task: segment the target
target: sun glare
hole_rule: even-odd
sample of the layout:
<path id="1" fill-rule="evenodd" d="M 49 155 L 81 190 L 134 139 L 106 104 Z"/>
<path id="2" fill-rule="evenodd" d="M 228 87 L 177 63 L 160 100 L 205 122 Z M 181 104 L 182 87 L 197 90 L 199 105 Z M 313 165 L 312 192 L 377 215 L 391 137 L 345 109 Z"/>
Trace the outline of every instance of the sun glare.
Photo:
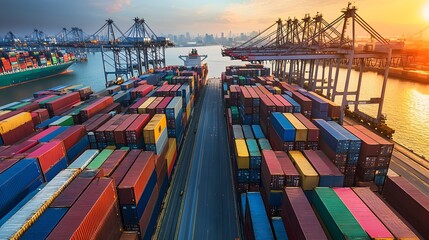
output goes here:
<path id="1" fill-rule="evenodd" d="M 424 19 L 429 22 L 429 2 L 423 7 L 422 11 Z"/>

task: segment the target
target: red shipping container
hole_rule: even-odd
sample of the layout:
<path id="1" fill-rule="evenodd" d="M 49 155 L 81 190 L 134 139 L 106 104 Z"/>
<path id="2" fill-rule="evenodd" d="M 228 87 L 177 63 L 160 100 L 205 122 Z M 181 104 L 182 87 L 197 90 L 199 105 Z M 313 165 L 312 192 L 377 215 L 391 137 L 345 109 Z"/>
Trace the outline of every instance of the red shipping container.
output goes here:
<path id="1" fill-rule="evenodd" d="M 163 92 L 166 85 L 162 85 L 164 86 L 160 86 L 157 90 L 156 88 L 155 95 L 157 97 L 161 97 L 163 96 Z"/>
<path id="2" fill-rule="evenodd" d="M 106 177 L 110 177 L 116 168 L 121 162 L 124 159 L 128 152 L 128 150 L 115 150 L 104 162 L 100 167 L 101 170 L 102 168 L 104 175 L 102 176 Z"/>
<path id="3" fill-rule="evenodd" d="M 80 94 L 77 92 L 73 92 L 60 97 L 54 100 L 47 103 L 46 102 L 46 107 L 50 113 L 55 115 L 55 113 L 58 113 L 64 110 L 71 108 L 72 105 L 78 103 L 76 102 L 80 102 Z"/>
<path id="4" fill-rule="evenodd" d="M 121 113 L 121 104 L 119 103 L 113 103 L 109 105 L 100 111 L 99 113 L 108 114 L 112 112 L 115 112 L 116 114 Z"/>
<path id="5" fill-rule="evenodd" d="M 128 116 L 114 131 L 114 135 L 115 143 L 118 144 L 126 144 L 126 141 L 125 130 L 138 118 L 139 114 L 129 114 L 131 115 L 126 115 L 124 116 Z"/>
<path id="6" fill-rule="evenodd" d="M 49 119 L 49 113 L 47 109 L 36 109 L 38 110 L 34 110 L 33 113 L 37 113 L 39 117 L 41 122 L 45 121 Z"/>
<path id="7" fill-rule="evenodd" d="M 358 222 L 359 224 L 365 231 L 370 237 L 372 239 L 394 239 L 394 237 L 384 225 L 362 201 L 350 188 L 334 188 L 334 191 L 349 210 Z"/>
<path id="8" fill-rule="evenodd" d="M 284 98 L 280 95 L 276 95 L 278 94 L 274 95 L 273 95 L 283 106 L 284 104 L 284 111 L 288 113 L 293 113 L 293 106 Z"/>
<path id="9" fill-rule="evenodd" d="M 69 150 L 83 138 L 86 137 L 87 132 L 86 131 L 84 126 L 80 125 L 76 125 L 74 126 L 70 126 L 67 130 L 63 132 L 53 139 L 54 140 L 62 141 L 67 152 Z"/>
<path id="10" fill-rule="evenodd" d="M 353 190 L 359 197 L 383 223 L 395 237 L 397 239 L 416 239 L 414 240 L 420 239 L 416 235 L 400 218 L 384 201 L 368 188 L 358 187 L 360 188 L 353 188 Z"/>
<path id="11" fill-rule="evenodd" d="M 122 115 L 116 115 L 114 116 L 101 126 L 95 130 L 95 135 L 97 142 L 106 142 L 106 137 L 105 132 L 108 128 L 122 117 L 124 116 Z M 90 131 L 88 130 L 87 130 L 88 132 Z"/>
<path id="12" fill-rule="evenodd" d="M 156 108 L 155 113 L 158 114 L 165 114 L 165 109 L 172 99 L 172 97 L 165 97 L 159 104 Z"/>
<path id="13" fill-rule="evenodd" d="M 115 129 L 125 121 L 131 115 L 117 115 L 112 118 L 113 123 L 109 125 L 104 131 L 105 141 L 106 139 L 107 143 L 114 143 L 115 141 Z M 119 116 L 116 121 L 113 121 L 113 119 L 115 119 L 116 116 Z M 99 131 L 98 129 L 97 131 Z"/>
<path id="14" fill-rule="evenodd" d="M 57 207 L 60 208 L 71 208 L 76 201 L 89 185 L 95 177 L 101 177 L 99 173 L 102 173 L 102 171 L 98 170 L 85 170 L 78 175 L 55 199 L 49 206 L 53 208 Z"/>
<path id="15" fill-rule="evenodd" d="M 300 177 L 300 176 L 293 163 L 285 151 L 276 151 L 274 152 L 280 164 L 285 175 L 285 187 L 299 187 Z"/>
<path id="16" fill-rule="evenodd" d="M 4 133 L 1 137 L 5 145 L 11 145 L 18 142 L 27 137 L 32 133 L 34 132 L 34 125 L 32 121 L 30 119 L 30 121 L 8 132 Z"/>
<path id="17" fill-rule="evenodd" d="M 283 189 L 285 182 L 285 175 L 280 164 L 279 160 L 278 160 L 274 151 L 270 150 L 262 150 L 261 177 L 261 182 L 266 186 L 267 190 L 279 190 Z"/>
<path id="18" fill-rule="evenodd" d="M 94 239 L 97 230 L 100 224 L 107 214 L 112 205 L 117 202 L 117 198 L 114 184 L 112 179 L 104 178 L 99 178 L 92 182 L 52 231 L 47 238 L 48 240 L 69 239 Z"/>
<path id="19" fill-rule="evenodd" d="M 147 97 L 143 97 L 137 101 L 129 107 L 129 113 L 132 114 L 137 114 L 138 112 L 138 108 L 149 98 Z"/>
<path id="20" fill-rule="evenodd" d="M 96 101 L 90 105 L 86 107 L 81 110 L 82 118 L 84 120 L 86 120 L 93 116 L 108 106 L 112 104 L 113 104 L 113 97 L 109 96 L 105 97 L 103 97 Z"/>
<path id="21" fill-rule="evenodd" d="M 273 95 L 271 94 L 266 96 L 276 105 L 276 111 L 279 112 L 286 112 L 286 107 Z"/>
<path id="22" fill-rule="evenodd" d="M 390 142 L 382 137 L 369 130 L 363 126 L 361 125 L 355 125 L 354 127 L 368 136 L 373 139 L 380 144 L 380 156 L 386 156 L 390 157 L 393 151 L 394 145 L 392 142 Z"/>
<path id="23" fill-rule="evenodd" d="M 92 132 L 99 128 L 100 127 L 112 118 L 112 115 L 108 114 L 103 114 L 93 122 L 91 124 L 87 125 L 84 123 L 84 127 L 85 125 L 86 127 L 87 132 Z"/>
<path id="24" fill-rule="evenodd" d="M 400 214 L 417 230 L 424 239 L 429 239 L 429 230 L 428 226 L 429 218 L 429 196 L 426 195 L 418 189 L 403 177 L 387 177 L 383 189 L 382 194 L 386 201 Z"/>
<path id="25" fill-rule="evenodd" d="M 140 114 L 138 118 L 127 128 L 125 132 L 127 145 L 128 144 L 137 144 L 143 137 L 143 128 L 146 126 L 150 119 L 150 115 L 148 114 Z"/>
<path id="26" fill-rule="evenodd" d="M 139 85 L 147 85 L 147 81 L 145 80 L 141 80 L 143 81 L 139 81 L 138 84 Z"/>
<path id="27" fill-rule="evenodd" d="M 118 187 L 122 180 L 124 178 L 128 171 L 134 163 L 141 152 L 141 150 L 134 149 L 129 151 L 129 152 L 126 156 L 120 163 L 114 171 L 110 176 L 110 178 L 114 179 L 114 180 L 116 187 Z"/>
<path id="28" fill-rule="evenodd" d="M 137 232 L 131 231 L 124 231 L 121 236 L 120 239 L 121 240 L 139 240 L 139 237 Z"/>
<path id="29" fill-rule="evenodd" d="M 143 151 L 138 157 L 122 181 L 119 185 L 117 190 L 119 198 L 121 205 L 128 204 L 134 204 L 134 205 L 138 203 L 143 192 L 151 175 L 155 167 L 153 158 L 156 156 L 151 152 Z"/>
<path id="30" fill-rule="evenodd" d="M 38 114 L 34 112 L 31 112 L 31 114 L 33 125 L 35 125 L 35 126 L 41 123 L 41 122 L 40 118 Z"/>
<path id="31" fill-rule="evenodd" d="M 287 234 L 290 239 L 317 239 L 319 240 L 328 239 L 325 234 L 321 225 L 315 214 L 302 189 L 297 187 L 286 187 L 283 191 L 283 201 L 281 214 L 282 218 Z"/>
<path id="32" fill-rule="evenodd" d="M 21 110 L 25 112 L 29 112 L 39 109 L 39 104 L 35 102 L 33 102 L 29 104 L 21 107 L 16 110 Z"/>
<path id="33" fill-rule="evenodd" d="M 64 144 L 60 141 L 50 141 L 50 142 L 42 144 L 41 145 L 38 149 L 30 153 L 27 157 L 28 158 L 37 158 L 38 160 L 43 173 L 45 173 L 61 159 L 65 156 L 66 152 L 65 151 Z"/>
<path id="34" fill-rule="evenodd" d="M 38 98 L 33 101 L 37 103 L 38 103 L 38 104 L 43 101 L 47 100 L 53 97 L 58 96 L 56 95 L 45 95 L 43 96 Z"/>
<path id="35" fill-rule="evenodd" d="M 120 212 L 119 206 L 117 202 L 115 202 L 107 212 L 107 213 L 102 221 L 101 221 L 93 239 L 98 240 L 98 239 L 102 240 L 107 239 L 118 239 L 121 237 L 123 229 L 120 215 L 119 210 Z"/>
<path id="36" fill-rule="evenodd" d="M 37 141 L 31 140 L 27 140 L 17 144 L 13 145 L 3 151 L 0 152 L 0 159 L 10 158 L 16 154 L 22 153 L 37 145 L 38 143 Z"/>

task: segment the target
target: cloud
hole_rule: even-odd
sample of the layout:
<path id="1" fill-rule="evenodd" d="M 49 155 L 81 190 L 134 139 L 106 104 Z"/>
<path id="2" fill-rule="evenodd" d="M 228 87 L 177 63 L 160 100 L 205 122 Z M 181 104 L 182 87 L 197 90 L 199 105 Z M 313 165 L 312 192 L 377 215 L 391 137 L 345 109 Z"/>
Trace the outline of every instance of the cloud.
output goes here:
<path id="1" fill-rule="evenodd" d="M 115 13 L 123 11 L 125 7 L 127 7 L 131 6 L 131 0 L 113 0 L 113 2 L 109 4 L 110 3 L 104 3 L 108 6 L 104 9 L 109 13 Z"/>

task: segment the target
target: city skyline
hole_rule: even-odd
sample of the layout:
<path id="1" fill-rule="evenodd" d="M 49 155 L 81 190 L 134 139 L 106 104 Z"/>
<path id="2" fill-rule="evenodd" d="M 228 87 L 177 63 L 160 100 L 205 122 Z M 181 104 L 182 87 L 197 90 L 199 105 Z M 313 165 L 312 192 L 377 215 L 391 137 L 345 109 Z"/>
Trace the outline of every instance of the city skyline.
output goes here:
<path id="1" fill-rule="evenodd" d="M 97 31 L 105 22 L 109 18 L 113 19 L 120 29 L 124 31 L 132 25 L 132 18 L 137 17 L 144 18 L 157 35 L 165 35 L 170 33 L 176 35 L 186 32 L 197 34 L 218 34 L 232 32 L 243 33 L 263 30 L 280 18 L 284 20 L 290 17 L 301 19 L 306 13 L 313 17 L 318 13 L 322 13 L 326 21 L 330 22 L 341 15 L 341 10 L 347 6 L 347 1 L 327 0 L 320 1 L 302 0 L 299 5 L 289 0 L 256 1 L 252 0 L 214 1 L 199 2 L 194 0 L 188 1 L 181 0 L 170 3 L 166 1 L 153 1 L 146 3 L 129 0 L 85 1 L 81 0 L 61 2 L 51 0 L 29 1 L 11 1 L 1 0 L 3 11 L 0 17 L 0 33 L 4 34 L 11 31 L 18 35 L 28 35 L 35 29 L 41 30 L 48 34 L 56 34 L 63 28 L 79 27 L 85 32 L 90 35 Z M 414 0 L 412 5 L 402 0 L 378 0 L 376 4 L 369 0 L 357 0 L 352 3 L 358 8 L 358 14 L 384 36 L 407 36 L 412 35 L 429 25 L 429 15 L 428 0 Z"/>

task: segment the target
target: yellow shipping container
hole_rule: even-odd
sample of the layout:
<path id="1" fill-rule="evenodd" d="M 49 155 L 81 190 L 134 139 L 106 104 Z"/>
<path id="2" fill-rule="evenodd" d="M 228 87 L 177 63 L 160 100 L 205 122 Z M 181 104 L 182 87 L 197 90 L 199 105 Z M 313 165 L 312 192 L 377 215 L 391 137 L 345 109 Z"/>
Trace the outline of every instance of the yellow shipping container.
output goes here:
<path id="1" fill-rule="evenodd" d="M 170 169 L 170 167 L 172 163 L 173 157 L 174 159 L 174 155 L 176 148 L 176 139 L 174 138 L 168 138 L 169 147 L 166 155 L 167 163 L 167 169 Z"/>
<path id="2" fill-rule="evenodd" d="M 191 110 L 191 102 L 189 102 L 186 108 L 186 116 L 188 121 L 189 121 Z"/>
<path id="3" fill-rule="evenodd" d="M 302 188 L 304 190 L 313 190 L 313 188 L 318 186 L 319 182 L 319 177 L 317 172 L 316 171 L 301 152 L 299 151 L 289 151 L 288 153 L 300 175 L 300 179 Z"/>
<path id="4" fill-rule="evenodd" d="M 296 130 L 295 141 L 307 141 L 308 129 L 291 113 L 283 113 L 283 114 L 294 127 Z"/>
<path id="5" fill-rule="evenodd" d="M 31 122 L 32 120 L 31 114 L 28 112 L 23 112 L 16 115 L 6 119 L 2 121 L 0 121 L 0 134 L 3 134 L 8 132 L 28 122 Z"/>
<path id="6" fill-rule="evenodd" d="M 143 131 L 144 138 L 144 142 L 147 144 L 155 144 L 160 136 L 162 132 L 166 127 L 166 118 L 165 114 L 155 114 L 145 127 Z"/>
<path id="7" fill-rule="evenodd" d="M 138 113 L 141 114 L 146 113 L 146 108 L 157 98 L 155 97 L 149 97 L 143 104 L 138 107 Z"/>
<path id="8" fill-rule="evenodd" d="M 281 94 L 281 89 L 277 87 L 274 87 L 275 93 L 277 94 Z"/>
<path id="9" fill-rule="evenodd" d="M 11 112 L 10 110 L 4 110 L 0 111 L 0 116 L 5 114 Z"/>
<path id="10" fill-rule="evenodd" d="M 238 169 L 249 169 L 249 154 L 246 143 L 244 139 L 236 139 L 235 142 L 235 150 L 237 161 Z"/>

